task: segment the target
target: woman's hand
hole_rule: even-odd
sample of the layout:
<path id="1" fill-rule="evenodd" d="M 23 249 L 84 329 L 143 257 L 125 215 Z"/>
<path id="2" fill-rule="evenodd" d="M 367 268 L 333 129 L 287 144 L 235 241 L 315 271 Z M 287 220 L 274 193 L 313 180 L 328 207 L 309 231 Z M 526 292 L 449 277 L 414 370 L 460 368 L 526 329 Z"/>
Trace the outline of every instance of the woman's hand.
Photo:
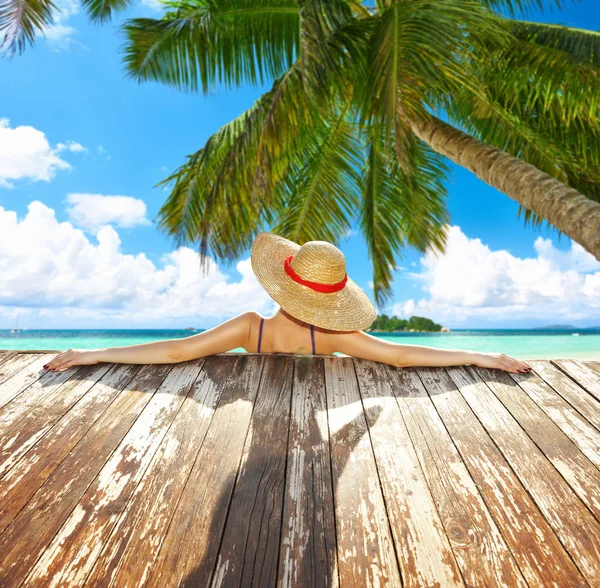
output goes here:
<path id="1" fill-rule="evenodd" d="M 84 350 L 70 349 L 57 355 L 49 362 L 42 367 L 50 371 L 63 371 L 71 366 L 82 365 L 90 365 L 98 362 L 94 354 L 94 350 Z"/>
<path id="2" fill-rule="evenodd" d="M 472 363 L 477 366 L 486 368 L 499 369 L 515 373 L 529 372 L 532 368 L 523 362 L 521 361 L 501 353 L 491 353 L 477 352 Z"/>

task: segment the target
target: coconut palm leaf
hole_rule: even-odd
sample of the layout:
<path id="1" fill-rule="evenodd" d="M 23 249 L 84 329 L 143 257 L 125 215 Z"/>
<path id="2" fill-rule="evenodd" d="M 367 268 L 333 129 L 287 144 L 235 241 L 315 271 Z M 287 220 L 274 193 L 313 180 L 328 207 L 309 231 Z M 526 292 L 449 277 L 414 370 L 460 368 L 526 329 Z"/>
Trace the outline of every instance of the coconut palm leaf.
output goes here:
<path id="1" fill-rule="evenodd" d="M 445 204 L 446 192 L 444 185 L 448 170 L 441 157 L 420 141 L 411 136 L 409 157 L 414 160 L 410 166 L 413 174 L 407 174 L 393 153 L 386 149 L 386 144 L 376 123 L 363 128 L 362 135 L 366 148 L 365 166 L 361 180 L 362 193 L 359 220 L 373 267 L 374 298 L 380 308 L 391 298 L 393 275 L 400 253 L 406 246 L 412 246 L 423 252 L 429 247 L 433 250 L 442 251 L 446 237 L 446 224 L 450 218 Z"/>
<path id="2" fill-rule="evenodd" d="M 279 188 L 283 189 L 278 196 L 279 201 L 277 218 L 272 229 L 275 233 L 300 243 L 312 240 L 328 240 L 336 245 L 351 227 L 351 221 L 359 204 L 359 171 L 362 166 L 362 153 L 357 123 L 349 117 L 350 99 L 327 118 L 320 119 L 309 131 L 310 136 L 301 149 L 295 152 L 289 168 Z"/>
<path id="3" fill-rule="evenodd" d="M 373 18 L 376 22 L 370 37 L 366 65 L 358 65 L 359 70 L 367 69 L 367 83 L 357 81 L 357 90 L 361 99 L 361 110 L 367 117 L 378 116 L 386 146 L 395 137 L 394 146 L 400 165 L 407 165 L 408 159 L 405 155 L 408 139 L 401 123 L 403 117 L 417 118 L 429 109 L 435 108 L 440 97 L 468 88 L 473 92 L 478 92 L 477 82 L 470 70 L 470 63 L 464 56 L 481 46 L 481 53 L 487 54 L 495 49 L 488 39 L 498 39 L 499 48 L 506 35 L 497 18 L 478 3 L 471 0 L 450 0 L 440 3 L 433 3 L 423 0 L 406 0 L 392 5 L 381 14 Z"/>
<path id="4" fill-rule="evenodd" d="M 248 110 L 211 136 L 203 148 L 188 158 L 187 162 L 158 185 L 173 187 L 171 194 L 157 215 L 160 220 L 159 227 L 181 244 L 191 243 L 199 239 L 199 252 L 203 256 L 211 252 L 219 259 L 232 260 L 240 255 L 262 225 L 274 219 L 284 186 L 280 181 L 290 173 L 289 169 L 294 160 L 289 153 L 303 149 L 303 143 L 312 141 L 312 129 L 317 128 L 316 119 L 303 98 L 301 70 L 297 61 L 288 72 L 274 83 L 272 89 L 266 93 Z"/>
<path id="5" fill-rule="evenodd" d="M 81 0 L 82 5 L 86 11 L 92 22 L 103 22 L 111 19 L 115 12 L 126 9 L 132 4 L 132 0 Z"/>
<path id="6" fill-rule="evenodd" d="M 139 18 L 128 20 L 124 27 L 127 40 L 125 50 L 126 72 L 139 81 L 154 80 L 185 90 L 197 91 L 200 86 L 206 95 L 217 83 L 230 87 L 238 87 L 245 84 L 264 84 L 267 80 L 281 77 L 291 66 L 299 50 L 299 8 L 294 0 L 188 0 L 181 2 L 166 2 L 166 6 L 172 8 L 160 19 Z"/>
<path id="7" fill-rule="evenodd" d="M 587 65 L 596 68 L 600 67 L 600 32 L 596 31 L 584 30 L 566 26 L 515 20 L 511 22 L 511 31 L 513 35 L 521 40 L 530 42 L 534 44 L 567 52 L 576 64 Z"/>
<path id="8" fill-rule="evenodd" d="M 51 0 L 0 0 L 0 52 L 11 57 L 17 52 L 22 53 L 28 43 L 33 45 L 36 33 L 53 24 L 53 13 L 59 9 Z"/>
<path id="9" fill-rule="evenodd" d="M 343 92 L 347 82 L 344 72 L 340 65 L 344 58 L 332 50 L 331 40 L 335 32 L 354 21 L 354 12 L 350 4 L 345 0 L 297 0 L 300 7 L 300 50 L 303 67 L 304 90 L 311 101 L 315 103 L 329 102 L 335 94 Z"/>

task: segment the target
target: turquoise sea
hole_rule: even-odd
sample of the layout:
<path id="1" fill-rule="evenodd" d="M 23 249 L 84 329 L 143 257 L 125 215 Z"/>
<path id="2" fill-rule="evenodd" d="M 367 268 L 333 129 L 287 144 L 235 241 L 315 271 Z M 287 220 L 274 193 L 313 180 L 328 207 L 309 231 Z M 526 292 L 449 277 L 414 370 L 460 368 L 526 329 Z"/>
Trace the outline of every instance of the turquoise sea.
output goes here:
<path id="1" fill-rule="evenodd" d="M 533 359 L 551 359 L 566 358 L 600 360 L 600 332 L 580 331 L 512 329 L 493 330 L 477 329 L 457 329 L 450 332 L 434 333 L 405 333 L 391 334 L 373 333 L 373 335 L 391 341 L 402 344 L 427 345 L 432 347 L 503 353 L 522 360 Z M 174 330 L 34 330 L 26 329 L 12 334 L 9 329 L 0 330 L 0 350 L 43 350 L 62 351 L 70 348 L 87 349 L 122 346 L 176 338 L 188 337 L 202 331 Z M 243 351 L 241 348 L 231 351 Z"/>

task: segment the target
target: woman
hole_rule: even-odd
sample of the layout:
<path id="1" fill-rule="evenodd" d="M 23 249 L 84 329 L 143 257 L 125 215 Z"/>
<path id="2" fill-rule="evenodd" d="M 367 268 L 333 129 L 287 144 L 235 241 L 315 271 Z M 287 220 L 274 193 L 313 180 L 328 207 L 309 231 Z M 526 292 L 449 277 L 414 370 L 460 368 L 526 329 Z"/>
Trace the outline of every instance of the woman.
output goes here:
<path id="1" fill-rule="evenodd" d="M 500 353 L 487 353 L 464 350 L 449 350 L 417 345 L 396 344 L 362 332 L 376 319 L 376 311 L 367 296 L 347 275 L 344 255 L 338 248 L 324 241 L 311 241 L 302 246 L 271 233 L 263 232 L 256 237 L 252 247 L 251 259 L 253 270 L 259 282 L 281 307 L 275 315 L 267 319 L 252 311 L 241 314 L 213 328 L 189 337 L 128 346 L 89 350 L 70 349 L 57 355 L 44 368 L 53 371 L 62 371 L 74 365 L 87 365 L 102 362 L 136 364 L 175 363 L 240 348 L 254 352 L 331 354 L 335 352 L 400 367 L 417 366 L 450 366 L 468 364 L 514 372 L 531 371 L 530 367 L 523 362 Z"/>

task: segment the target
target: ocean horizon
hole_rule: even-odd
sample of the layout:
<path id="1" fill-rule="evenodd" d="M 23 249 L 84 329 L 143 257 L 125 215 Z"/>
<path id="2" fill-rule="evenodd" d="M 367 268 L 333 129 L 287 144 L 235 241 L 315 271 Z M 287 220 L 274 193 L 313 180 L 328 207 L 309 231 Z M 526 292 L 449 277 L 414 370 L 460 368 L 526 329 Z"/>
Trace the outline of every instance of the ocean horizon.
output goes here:
<path id="1" fill-rule="evenodd" d="M 480 329 L 471 328 L 467 329 L 454 329 L 448 332 L 399 332 L 393 333 L 371 332 L 373 336 L 403 344 L 422 345 L 440 348 L 503 353 L 521 360 L 534 359 L 571 359 L 600 360 L 600 332 L 588 329 Z M 170 329 L 23 329 L 13 334 L 10 329 L 0 329 L 0 350 L 35 350 L 62 351 L 70 348 L 85 349 L 125 346 L 167 339 L 188 337 L 206 330 Z M 230 352 L 243 352 L 243 348 L 235 348 Z"/>

